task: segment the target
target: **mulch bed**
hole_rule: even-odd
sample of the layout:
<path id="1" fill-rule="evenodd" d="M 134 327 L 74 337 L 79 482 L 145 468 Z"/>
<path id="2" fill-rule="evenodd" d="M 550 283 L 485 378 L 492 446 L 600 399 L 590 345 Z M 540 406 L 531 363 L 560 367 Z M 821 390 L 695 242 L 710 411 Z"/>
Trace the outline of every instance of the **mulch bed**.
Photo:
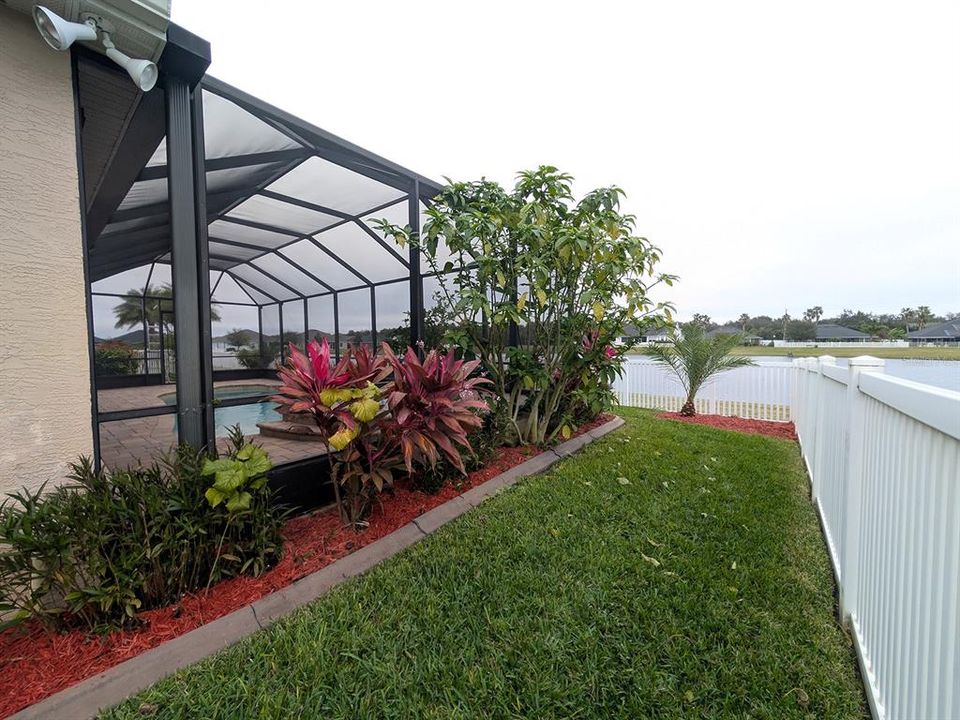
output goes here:
<path id="1" fill-rule="evenodd" d="M 753 420 L 736 417 L 713 415 L 698 415 L 691 417 L 682 416 L 678 413 L 665 413 L 657 414 L 658 418 L 673 420 L 694 424 L 703 425 L 750 434 L 759 434 L 781 439 L 798 440 L 793 422 L 780 422 Z"/>
<path id="2" fill-rule="evenodd" d="M 284 539 L 283 557 L 278 564 L 259 577 L 239 577 L 226 580 L 209 589 L 185 596 L 177 604 L 140 613 L 141 626 L 134 629 L 116 631 L 104 636 L 94 636 L 79 630 L 63 633 L 48 632 L 36 623 L 27 623 L 0 633 L 0 717 L 5 717 L 85 679 L 238 609 L 290 584 L 387 535 L 428 511 L 538 454 L 535 446 L 501 448 L 487 465 L 471 474 L 457 486 L 447 484 L 433 496 L 412 489 L 404 479 L 382 495 L 368 519 L 369 525 L 362 533 L 342 527 L 336 508 L 331 507 L 290 519 L 282 531 Z M 575 437 L 609 421 L 614 416 L 604 415 L 578 428 Z"/>

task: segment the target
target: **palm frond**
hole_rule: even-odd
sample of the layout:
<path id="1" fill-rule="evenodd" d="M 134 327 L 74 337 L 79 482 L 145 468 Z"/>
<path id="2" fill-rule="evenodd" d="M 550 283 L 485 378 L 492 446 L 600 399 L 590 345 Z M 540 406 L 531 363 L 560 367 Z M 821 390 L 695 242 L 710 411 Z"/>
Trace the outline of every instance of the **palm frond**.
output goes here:
<path id="1" fill-rule="evenodd" d="M 652 345 L 648 351 L 654 362 L 669 368 L 676 374 L 688 397 L 692 401 L 699 390 L 706 381 L 720 373 L 730 370 L 755 364 L 750 357 L 729 354 L 742 342 L 742 335 L 721 335 L 709 339 L 701 327 L 690 325 L 681 333 L 673 331 L 670 345 Z"/>

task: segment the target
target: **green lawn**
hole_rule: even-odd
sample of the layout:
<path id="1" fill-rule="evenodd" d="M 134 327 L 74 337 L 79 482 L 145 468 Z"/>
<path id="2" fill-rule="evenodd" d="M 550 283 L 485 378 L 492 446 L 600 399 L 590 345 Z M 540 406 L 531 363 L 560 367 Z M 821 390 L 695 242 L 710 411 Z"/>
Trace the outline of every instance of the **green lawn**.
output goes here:
<path id="1" fill-rule="evenodd" d="M 795 357 L 818 357 L 824 355 L 831 355 L 835 357 L 847 358 L 867 355 L 887 359 L 960 360 L 960 347 L 910 347 L 902 348 L 892 347 L 870 348 L 831 348 L 822 346 L 809 348 L 781 348 L 761 346 L 746 346 L 736 348 L 735 353 L 753 356 L 784 356 L 789 354 Z M 645 354 L 639 348 L 634 354 Z"/>
<path id="2" fill-rule="evenodd" d="M 835 620 L 832 577 L 795 444 L 655 419 L 649 412 L 624 409 L 627 425 L 545 475 L 524 481 L 366 575 L 246 641 L 164 681 L 105 716 L 111 718 L 140 718 L 142 709 L 164 718 L 859 718 L 867 716 L 852 649 Z"/>
<path id="3" fill-rule="evenodd" d="M 824 355 L 847 358 L 865 355 L 888 359 L 960 360 L 960 348 L 954 347 L 912 347 L 900 348 L 894 347 L 868 348 L 831 348 L 822 346 L 815 348 L 790 348 L 746 347 L 739 349 L 750 355 L 759 356 L 769 355 L 780 356 L 789 353 L 796 357 L 818 357 Z"/>

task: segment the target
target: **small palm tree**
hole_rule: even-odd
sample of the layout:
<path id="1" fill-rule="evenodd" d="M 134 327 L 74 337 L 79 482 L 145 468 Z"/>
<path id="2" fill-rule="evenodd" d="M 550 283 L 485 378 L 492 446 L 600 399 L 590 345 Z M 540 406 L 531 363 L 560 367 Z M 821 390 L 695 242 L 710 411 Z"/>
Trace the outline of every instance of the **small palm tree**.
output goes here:
<path id="1" fill-rule="evenodd" d="M 672 344 L 656 345 L 651 346 L 649 351 L 656 363 L 669 367 L 678 377 L 686 393 L 685 402 L 680 411 L 683 416 L 696 416 L 694 401 L 697 393 L 706 381 L 720 372 L 755 364 L 749 357 L 728 354 L 742 342 L 742 336 L 735 334 L 720 334 L 709 339 L 701 326 L 691 323 L 684 328 L 682 335 L 674 331 L 672 335 Z"/>

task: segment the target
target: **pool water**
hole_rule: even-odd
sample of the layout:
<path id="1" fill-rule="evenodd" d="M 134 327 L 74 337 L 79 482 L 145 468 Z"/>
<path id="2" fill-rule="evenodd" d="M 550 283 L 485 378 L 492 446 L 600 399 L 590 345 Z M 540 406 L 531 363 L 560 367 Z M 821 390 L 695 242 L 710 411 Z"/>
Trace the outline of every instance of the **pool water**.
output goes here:
<path id="1" fill-rule="evenodd" d="M 231 427 L 239 424 L 245 435 L 259 434 L 258 423 L 278 421 L 282 419 L 273 402 L 265 401 L 236 406 L 215 408 L 214 417 L 217 437 L 226 436 Z M 267 385 L 235 385 L 215 388 L 214 393 L 216 399 L 220 400 L 247 397 L 254 397 L 274 393 L 276 387 Z M 168 406 L 176 403 L 176 392 L 160 396 Z M 176 418 L 174 428 L 176 432 Z"/>
<path id="2" fill-rule="evenodd" d="M 227 435 L 229 429 L 236 425 L 240 426 L 245 435 L 259 434 L 258 422 L 273 422 L 281 420 L 281 415 L 277 412 L 275 403 L 267 401 L 244 405 L 215 408 L 214 414 L 217 437 Z M 214 397 L 218 400 L 257 396 L 274 393 L 277 388 L 267 385 L 237 385 L 214 388 Z"/>
<path id="3" fill-rule="evenodd" d="M 273 422 L 281 420 L 281 415 L 275 410 L 276 404 L 269 401 L 230 407 L 216 408 L 214 412 L 216 431 L 216 436 L 227 436 L 229 428 L 239 424 L 245 435 L 256 434 L 260 431 L 256 424 L 263 422 Z"/>

